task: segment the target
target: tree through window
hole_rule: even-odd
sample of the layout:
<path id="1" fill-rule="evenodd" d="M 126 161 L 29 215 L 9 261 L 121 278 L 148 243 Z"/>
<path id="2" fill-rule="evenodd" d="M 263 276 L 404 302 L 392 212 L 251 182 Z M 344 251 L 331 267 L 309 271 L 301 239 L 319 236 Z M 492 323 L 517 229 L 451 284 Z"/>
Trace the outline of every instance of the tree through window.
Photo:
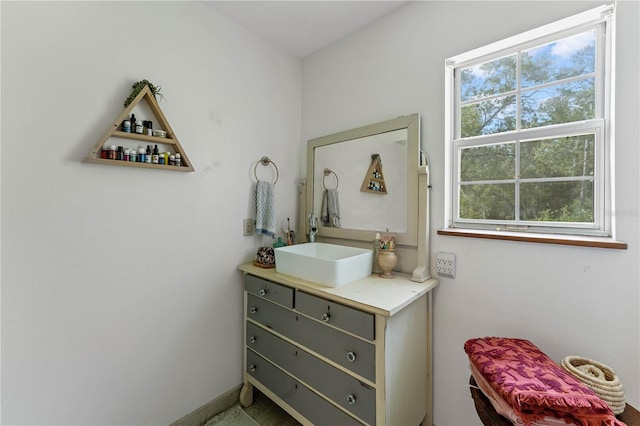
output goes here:
<path id="1" fill-rule="evenodd" d="M 564 25 L 551 25 L 525 34 L 493 45 L 490 52 L 485 48 L 447 60 L 448 82 L 452 111 L 448 119 L 449 146 L 451 150 L 450 179 L 451 200 L 449 226 L 478 229 L 513 228 L 522 231 L 609 235 L 610 225 L 605 213 L 610 203 L 610 172 L 609 156 L 612 140 L 610 130 L 611 46 L 609 25 L 613 7 L 604 7 L 609 13 L 586 13 L 562 21 Z"/>

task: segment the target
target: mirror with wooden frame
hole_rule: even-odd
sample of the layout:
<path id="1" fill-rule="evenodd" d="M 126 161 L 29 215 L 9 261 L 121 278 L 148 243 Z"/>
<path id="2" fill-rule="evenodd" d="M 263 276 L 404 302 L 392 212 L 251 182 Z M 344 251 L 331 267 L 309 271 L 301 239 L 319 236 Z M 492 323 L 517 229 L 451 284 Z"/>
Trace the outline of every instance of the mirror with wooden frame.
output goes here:
<path id="1" fill-rule="evenodd" d="M 400 245 L 416 247 L 418 243 L 418 167 L 420 163 L 420 118 L 417 113 L 309 140 L 307 154 L 307 183 L 305 209 L 305 235 L 309 233 L 308 216 L 312 212 L 318 220 L 318 237 L 324 237 L 371 242 L 376 232 L 393 234 Z M 340 214 L 339 227 L 331 226 L 330 222 L 324 223 L 320 220 L 321 216 L 322 199 L 327 189 L 337 189 Z M 375 160 L 378 167 L 384 166 L 384 194 L 361 190 Z"/>

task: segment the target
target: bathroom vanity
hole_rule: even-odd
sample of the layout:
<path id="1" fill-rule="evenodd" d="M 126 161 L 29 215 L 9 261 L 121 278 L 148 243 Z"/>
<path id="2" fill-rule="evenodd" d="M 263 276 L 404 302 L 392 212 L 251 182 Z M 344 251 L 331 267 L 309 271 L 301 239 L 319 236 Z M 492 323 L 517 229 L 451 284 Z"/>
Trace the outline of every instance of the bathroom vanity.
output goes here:
<path id="1" fill-rule="evenodd" d="M 239 401 L 245 406 L 251 405 L 254 386 L 305 425 L 432 425 L 432 380 L 431 291 L 439 283 L 434 279 L 418 282 L 411 281 L 409 275 L 399 274 L 393 279 L 384 279 L 375 274 L 340 287 L 328 287 L 282 274 L 247 263 L 239 267 L 244 272 L 245 316 L 245 359 L 244 384 Z"/>
<path id="2" fill-rule="evenodd" d="M 252 404 L 253 388 L 257 388 L 305 425 L 419 425 L 432 426 L 432 291 L 439 283 L 430 275 L 429 226 L 429 170 L 426 157 L 420 149 L 420 116 L 414 114 L 310 140 L 307 152 L 307 178 L 300 181 L 299 243 L 309 236 L 317 242 L 337 245 L 372 250 L 377 230 L 394 236 L 399 260 L 391 280 L 366 272 L 340 282 L 321 284 L 325 267 L 314 268 L 315 262 L 298 257 L 288 269 L 276 253 L 276 269 L 264 269 L 247 262 L 239 267 L 244 273 L 245 372 L 240 401 L 245 406 Z M 324 218 L 323 200 L 330 189 L 336 202 L 340 190 L 340 226 Z M 372 167 L 381 179 L 384 161 L 384 192 L 361 191 L 363 183 L 370 182 Z M 355 266 L 336 267 L 346 259 L 338 259 L 335 254 L 327 257 L 339 275 L 346 276 Z M 310 246 L 291 248 L 299 256 L 324 257 L 320 252 L 311 253 Z M 334 181 L 326 180 L 327 170 Z M 314 217 L 322 218 L 317 224 Z"/>

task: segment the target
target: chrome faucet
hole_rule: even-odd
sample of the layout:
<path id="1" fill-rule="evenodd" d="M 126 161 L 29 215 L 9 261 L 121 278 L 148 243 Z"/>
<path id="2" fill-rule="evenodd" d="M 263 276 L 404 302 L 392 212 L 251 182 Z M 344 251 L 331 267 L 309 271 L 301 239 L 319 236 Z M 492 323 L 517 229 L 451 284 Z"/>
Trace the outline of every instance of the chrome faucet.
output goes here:
<path id="1" fill-rule="evenodd" d="M 312 212 L 309 216 L 309 227 L 310 231 L 309 232 L 309 236 L 310 242 L 315 242 L 315 237 L 317 233 L 318 229 L 317 228 L 317 220 L 313 213 Z"/>

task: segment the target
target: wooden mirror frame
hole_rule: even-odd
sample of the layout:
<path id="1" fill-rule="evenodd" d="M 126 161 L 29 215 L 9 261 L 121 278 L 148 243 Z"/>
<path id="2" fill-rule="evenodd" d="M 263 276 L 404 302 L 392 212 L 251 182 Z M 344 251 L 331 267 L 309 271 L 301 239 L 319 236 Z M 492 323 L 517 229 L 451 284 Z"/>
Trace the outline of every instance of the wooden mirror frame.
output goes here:
<path id="1" fill-rule="evenodd" d="M 309 235 L 308 215 L 314 211 L 314 187 L 321 184 L 318 177 L 322 175 L 323 171 L 315 169 L 315 149 L 332 144 L 347 143 L 353 140 L 397 130 L 407 129 L 407 134 L 406 189 L 407 193 L 406 220 L 406 231 L 401 233 L 391 232 L 396 238 L 399 245 L 415 247 L 418 245 L 418 199 L 417 195 L 418 187 L 418 168 L 420 161 L 420 118 L 418 114 L 413 114 L 325 136 L 308 140 L 307 152 L 307 183 L 305 215 L 302 219 L 305 223 L 305 235 Z M 328 227 L 320 225 L 317 236 L 370 242 L 377 231 L 384 233 L 385 229 L 355 229 Z"/>

